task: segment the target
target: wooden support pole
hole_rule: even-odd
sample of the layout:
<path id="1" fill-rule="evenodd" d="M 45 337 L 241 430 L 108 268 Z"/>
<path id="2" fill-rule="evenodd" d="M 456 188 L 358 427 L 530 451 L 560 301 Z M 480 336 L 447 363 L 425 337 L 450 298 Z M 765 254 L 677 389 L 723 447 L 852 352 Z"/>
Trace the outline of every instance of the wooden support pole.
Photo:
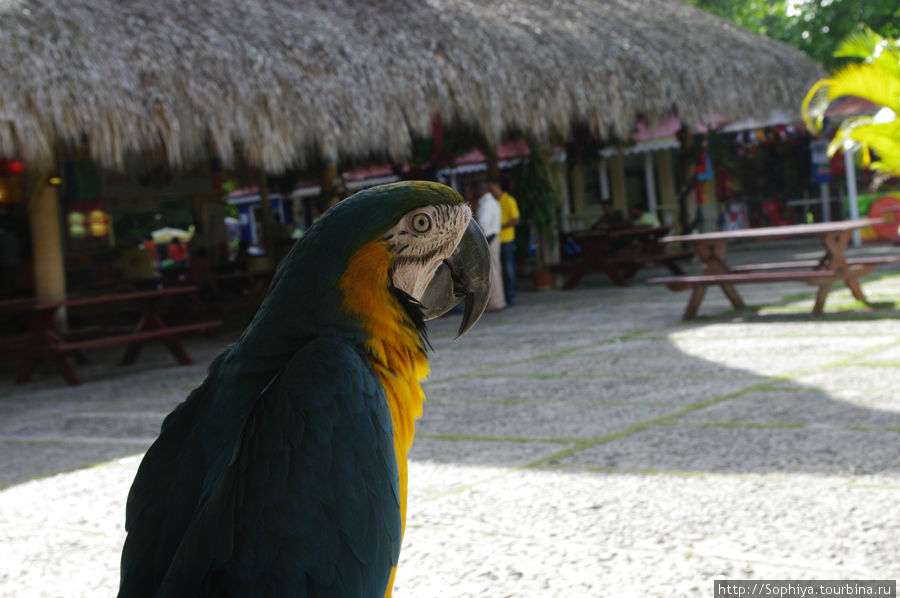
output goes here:
<path id="1" fill-rule="evenodd" d="M 34 268 L 35 297 L 38 302 L 49 302 L 66 300 L 65 271 L 58 188 L 46 182 L 46 176 L 37 179 L 37 185 L 28 202 L 28 209 L 32 240 L 32 252 Z M 65 309 L 59 309 L 54 316 L 54 328 L 62 333 L 67 328 Z"/>
<path id="2" fill-rule="evenodd" d="M 599 181 L 600 197 L 602 201 L 607 201 L 611 200 L 610 184 L 609 179 L 609 160 L 604 157 L 600 159 L 598 171 Z"/>
<path id="3" fill-rule="evenodd" d="M 860 217 L 858 202 L 856 174 L 856 168 L 853 156 L 854 150 L 848 141 L 843 148 L 845 161 L 846 182 L 850 209 L 850 219 L 857 221 Z M 859 230 L 854 230 L 852 234 L 853 247 L 861 247 L 861 234 Z"/>
<path id="4" fill-rule="evenodd" d="M 485 151 L 487 174 L 487 178 L 499 178 L 499 161 L 496 146 L 486 146 Z"/>
<path id="5" fill-rule="evenodd" d="M 321 190 L 323 194 L 331 190 L 333 180 L 339 177 L 339 171 L 336 163 L 326 163 L 322 170 L 320 181 Z"/>
<path id="6" fill-rule="evenodd" d="M 326 163 L 323 168 L 320 175 L 320 182 L 319 209 L 324 210 L 330 209 L 334 204 L 346 198 L 346 190 L 344 186 L 337 163 Z"/>
<path id="7" fill-rule="evenodd" d="M 828 182 L 822 182 L 820 185 L 820 189 L 822 213 L 822 222 L 831 222 L 830 197 L 830 186 Z"/>
<path id="8" fill-rule="evenodd" d="M 614 207 L 622 211 L 627 219 L 629 212 L 627 202 L 627 195 L 625 179 L 624 159 L 621 153 L 616 153 L 609 157 L 610 176 L 612 185 L 612 198 Z"/>
<path id="9" fill-rule="evenodd" d="M 647 209 L 649 213 L 658 216 L 658 205 L 656 189 L 655 170 L 653 152 L 648 151 L 644 153 L 644 169 Z"/>

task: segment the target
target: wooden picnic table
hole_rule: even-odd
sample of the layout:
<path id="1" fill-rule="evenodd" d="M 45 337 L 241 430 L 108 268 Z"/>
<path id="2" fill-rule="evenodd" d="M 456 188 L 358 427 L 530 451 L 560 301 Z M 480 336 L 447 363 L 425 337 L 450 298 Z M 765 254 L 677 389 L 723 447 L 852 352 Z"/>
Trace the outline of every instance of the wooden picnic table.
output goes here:
<path id="1" fill-rule="evenodd" d="M 708 286 L 718 285 L 736 309 L 746 306 L 734 286 L 747 283 L 801 282 L 819 287 L 812 314 L 822 315 L 827 296 L 834 282 L 842 280 L 858 300 L 868 302 L 857 279 L 881 264 L 900 262 L 900 255 L 846 258 L 845 251 L 851 240 L 853 231 L 881 223 L 882 219 L 859 219 L 834 222 L 767 227 L 664 237 L 661 243 L 684 243 L 691 246 L 705 266 L 699 275 L 670 276 L 648 279 L 647 284 L 664 284 L 672 291 L 693 290 L 682 318 L 686 320 L 696 317 Z M 746 240 L 767 241 L 816 236 L 825 250 L 818 260 L 797 260 L 782 262 L 729 266 L 726 260 L 729 242 Z"/>
<path id="2" fill-rule="evenodd" d="M 691 258 L 693 254 L 689 251 L 667 252 L 659 241 L 672 230 L 667 225 L 658 227 L 636 227 L 617 229 L 583 231 L 569 234 L 570 238 L 581 248 L 582 259 L 566 265 L 569 275 L 562 288 L 567 290 L 575 288 L 587 273 L 593 271 L 603 272 L 617 286 L 626 286 L 628 280 L 646 263 L 653 262 L 666 267 L 675 274 L 685 274 L 676 260 Z"/>
<path id="3" fill-rule="evenodd" d="M 83 356 L 83 351 L 117 345 L 127 345 L 121 365 L 133 364 L 137 360 L 143 344 L 151 340 L 160 340 L 181 365 L 194 363 L 178 339 L 192 332 L 207 331 L 221 325 L 222 321 L 204 321 L 171 326 L 162 317 L 163 308 L 170 298 L 181 296 L 185 297 L 196 293 L 197 286 L 182 286 L 168 288 L 76 298 L 53 302 L 22 301 L 18 306 L 9 305 L 6 314 L 16 313 L 27 322 L 27 332 L 0 340 L 0 352 L 7 353 L 21 360 L 15 383 L 23 384 L 29 381 L 35 365 L 42 359 L 50 359 L 69 384 L 78 385 L 83 383 L 68 359 L 73 356 Z M 63 335 L 53 332 L 52 325 L 55 313 L 64 306 L 73 315 L 81 309 L 110 310 L 126 307 L 133 318 L 132 323 L 125 326 L 100 325 L 73 329 Z"/>

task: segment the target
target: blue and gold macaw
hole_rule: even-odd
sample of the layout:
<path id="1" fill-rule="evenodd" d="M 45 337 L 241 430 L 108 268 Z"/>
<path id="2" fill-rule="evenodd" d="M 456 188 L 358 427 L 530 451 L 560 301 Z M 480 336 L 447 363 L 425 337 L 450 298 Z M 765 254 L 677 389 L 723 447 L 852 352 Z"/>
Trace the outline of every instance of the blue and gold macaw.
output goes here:
<path id="1" fill-rule="evenodd" d="M 146 453 L 128 496 L 125 540 L 121 565 L 120 597 L 157 597 L 232 596 L 389 597 L 406 520 L 407 455 L 425 396 L 419 383 L 428 373 L 424 322 L 466 301 L 459 335 L 475 324 L 486 306 L 490 276 L 488 246 L 463 199 L 453 189 L 436 183 L 406 182 L 364 190 L 333 207 L 312 226 L 281 263 L 262 306 L 238 341 L 213 362 L 204 381 L 164 421 L 159 437 Z"/>

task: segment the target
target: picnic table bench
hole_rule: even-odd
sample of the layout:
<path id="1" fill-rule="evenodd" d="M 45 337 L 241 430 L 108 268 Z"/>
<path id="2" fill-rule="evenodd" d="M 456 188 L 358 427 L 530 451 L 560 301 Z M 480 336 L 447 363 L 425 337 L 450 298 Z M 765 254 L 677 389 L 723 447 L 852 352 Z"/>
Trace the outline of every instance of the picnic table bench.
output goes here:
<path id="1" fill-rule="evenodd" d="M 27 321 L 27 331 L 0 340 L 0 352 L 6 353 L 21 360 L 15 383 L 22 384 L 29 382 L 35 365 L 43 359 L 49 359 L 69 384 L 78 385 L 83 383 L 68 359 L 73 356 L 83 358 L 83 351 L 119 345 L 127 345 L 120 365 L 134 364 L 144 344 L 152 340 L 160 340 L 181 365 L 193 364 L 193 360 L 178 340 L 185 335 L 210 330 L 223 324 L 218 319 L 170 326 L 163 318 L 162 312 L 167 300 L 177 296 L 187 296 L 196 292 L 197 286 L 176 287 L 69 299 L 52 302 L 21 301 L 17 306 L 7 306 L 6 315 L 15 314 Z M 82 308 L 111 309 L 124 306 L 137 315 L 136 321 L 127 325 L 96 325 L 79 327 L 61 335 L 52 330 L 53 319 L 58 310 L 64 308 L 74 313 Z"/>
<path id="2" fill-rule="evenodd" d="M 659 277 L 648 279 L 647 284 L 663 284 L 673 291 L 693 290 L 682 318 L 688 320 L 696 317 L 707 288 L 711 285 L 718 285 L 734 307 L 739 309 L 745 306 L 734 285 L 760 283 L 801 282 L 819 287 L 812 313 L 822 315 L 827 296 L 836 281 L 843 281 L 857 300 L 867 302 L 858 279 L 879 265 L 900 262 L 900 254 L 895 255 L 846 258 L 845 251 L 852 237 L 852 231 L 881 223 L 881 219 L 862 219 L 835 222 L 768 227 L 665 237 L 661 243 L 684 243 L 691 246 L 705 266 L 701 274 Z M 730 266 L 726 262 L 728 243 L 740 240 L 752 240 L 765 241 L 796 238 L 817 237 L 823 245 L 824 253 L 819 260 L 799 260 Z"/>
<path id="3" fill-rule="evenodd" d="M 593 271 L 603 272 L 617 286 L 627 286 L 628 280 L 644 265 L 651 262 L 667 268 L 675 274 L 684 274 L 677 260 L 689 259 L 694 256 L 692 251 L 667 251 L 659 241 L 672 230 L 667 225 L 658 227 L 637 227 L 599 231 L 584 231 L 570 234 L 570 238 L 581 248 L 582 259 L 561 266 L 570 273 L 562 288 L 566 290 L 575 288 L 587 273 Z"/>

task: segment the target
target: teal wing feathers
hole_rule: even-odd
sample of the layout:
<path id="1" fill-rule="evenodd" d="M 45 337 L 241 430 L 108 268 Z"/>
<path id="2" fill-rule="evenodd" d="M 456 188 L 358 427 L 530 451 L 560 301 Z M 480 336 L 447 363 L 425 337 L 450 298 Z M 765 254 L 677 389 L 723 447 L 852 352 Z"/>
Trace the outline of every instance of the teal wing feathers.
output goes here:
<path id="1" fill-rule="evenodd" d="M 216 430 L 216 407 L 202 404 L 210 389 L 202 386 L 167 419 L 159 440 L 146 455 L 129 498 L 128 537 L 123 554 L 121 596 L 381 596 L 399 555 L 401 531 L 397 466 L 393 445 L 390 414 L 382 388 L 370 365 L 351 346 L 320 337 L 307 343 L 260 394 L 244 420 L 238 442 L 221 469 L 214 454 L 204 454 L 204 437 Z"/>
<path id="2" fill-rule="evenodd" d="M 201 422 L 214 393 L 209 378 L 165 419 L 159 437 L 144 456 L 128 496 L 126 511 L 126 537 L 121 560 L 121 575 L 119 596 L 130 598 L 153 596 L 168 566 L 169 561 L 194 513 L 194 507 L 199 500 L 204 474 L 207 467 L 202 442 L 198 436 Z"/>

